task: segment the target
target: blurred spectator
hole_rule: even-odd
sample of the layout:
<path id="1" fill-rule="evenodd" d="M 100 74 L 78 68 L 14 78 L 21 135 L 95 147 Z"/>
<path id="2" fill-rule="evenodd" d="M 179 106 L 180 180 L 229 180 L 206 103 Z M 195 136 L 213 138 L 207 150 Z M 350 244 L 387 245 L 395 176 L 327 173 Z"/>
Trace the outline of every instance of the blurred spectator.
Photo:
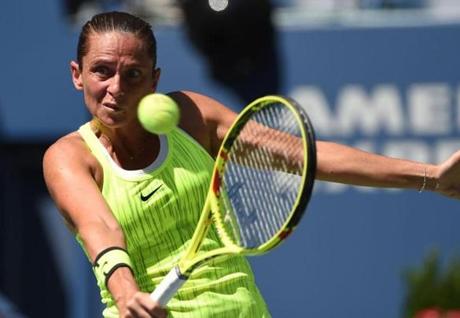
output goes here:
<path id="1" fill-rule="evenodd" d="M 216 2 L 224 5 L 221 11 L 211 9 L 210 5 L 211 1 L 205 0 L 179 0 L 183 12 L 185 25 L 189 38 L 198 51 L 206 58 L 211 76 L 214 80 L 228 88 L 246 103 L 264 95 L 280 93 L 280 69 L 275 30 L 272 19 L 273 7 L 269 0 L 233 0 L 229 1 L 221 0 Z"/>

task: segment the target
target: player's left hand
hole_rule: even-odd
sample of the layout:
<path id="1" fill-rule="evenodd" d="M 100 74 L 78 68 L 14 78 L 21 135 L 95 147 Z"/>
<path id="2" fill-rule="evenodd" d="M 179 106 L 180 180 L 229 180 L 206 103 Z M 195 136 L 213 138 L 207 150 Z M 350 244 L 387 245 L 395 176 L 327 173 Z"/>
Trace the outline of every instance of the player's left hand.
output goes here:
<path id="1" fill-rule="evenodd" d="M 435 177 L 436 183 L 433 189 L 433 191 L 451 198 L 460 199 L 460 151 L 458 151 L 449 158 L 441 164 L 437 166 L 438 173 Z"/>

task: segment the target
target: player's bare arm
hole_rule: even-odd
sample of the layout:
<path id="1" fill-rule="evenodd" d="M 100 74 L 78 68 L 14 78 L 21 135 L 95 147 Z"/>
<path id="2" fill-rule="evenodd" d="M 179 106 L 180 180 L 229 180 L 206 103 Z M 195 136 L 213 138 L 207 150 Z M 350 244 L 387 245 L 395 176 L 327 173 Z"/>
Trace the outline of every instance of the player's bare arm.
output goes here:
<path id="1" fill-rule="evenodd" d="M 49 148 L 44 157 L 44 174 L 46 183 L 51 195 L 56 202 L 59 209 L 70 225 L 72 230 L 82 238 L 89 256 L 93 260 L 102 249 L 112 245 L 124 246 L 123 234 L 105 201 L 101 196 L 100 187 L 96 179 L 102 180 L 101 168 L 97 166 L 92 157 L 77 134 L 71 134 L 61 139 Z"/>
<path id="2" fill-rule="evenodd" d="M 456 153 L 443 163 L 438 165 L 416 162 L 408 160 L 392 158 L 367 152 L 354 148 L 330 142 L 317 142 L 318 160 L 318 165 L 317 176 L 320 180 L 365 186 L 380 187 L 409 188 L 419 190 L 426 190 L 435 191 L 441 194 L 454 198 L 460 198 L 460 152 Z"/>
<path id="3" fill-rule="evenodd" d="M 460 152 L 455 154 L 441 165 L 436 165 L 408 160 L 387 157 L 332 142 L 317 141 L 318 161 L 317 178 L 322 180 L 363 186 L 397 188 L 403 188 L 432 191 L 454 198 L 460 198 L 459 174 Z M 228 109 L 218 102 L 208 97 L 196 93 L 188 92 L 173 92 L 172 96 L 181 103 L 182 111 L 182 117 L 181 126 L 204 146 L 211 154 L 215 156 L 225 134 L 236 118 L 237 114 Z"/>
<path id="4" fill-rule="evenodd" d="M 113 246 L 125 248 L 124 235 L 118 223 L 113 216 L 100 191 L 102 183 L 102 169 L 88 150 L 77 133 L 74 133 L 62 138 L 49 148 L 45 154 L 43 164 L 45 180 L 50 193 L 59 209 L 72 231 L 80 236 L 92 263 L 103 250 Z M 107 284 L 123 316 L 127 315 L 132 308 L 143 306 L 152 312 L 156 312 L 155 304 L 148 298 L 148 294 L 141 294 L 129 268 L 120 266 L 110 277 Z M 158 317 L 162 317 L 163 311 L 159 311 Z"/>

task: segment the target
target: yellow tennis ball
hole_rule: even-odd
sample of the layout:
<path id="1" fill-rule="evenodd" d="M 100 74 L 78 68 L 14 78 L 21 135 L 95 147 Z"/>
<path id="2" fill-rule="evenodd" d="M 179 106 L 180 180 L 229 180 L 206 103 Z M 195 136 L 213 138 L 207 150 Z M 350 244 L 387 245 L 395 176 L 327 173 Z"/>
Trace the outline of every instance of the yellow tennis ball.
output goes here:
<path id="1" fill-rule="evenodd" d="M 158 93 L 152 93 L 142 98 L 138 106 L 138 118 L 142 126 L 148 131 L 155 134 L 166 134 L 176 127 L 179 121 L 180 113 L 177 103 L 170 97 L 166 95 Z"/>

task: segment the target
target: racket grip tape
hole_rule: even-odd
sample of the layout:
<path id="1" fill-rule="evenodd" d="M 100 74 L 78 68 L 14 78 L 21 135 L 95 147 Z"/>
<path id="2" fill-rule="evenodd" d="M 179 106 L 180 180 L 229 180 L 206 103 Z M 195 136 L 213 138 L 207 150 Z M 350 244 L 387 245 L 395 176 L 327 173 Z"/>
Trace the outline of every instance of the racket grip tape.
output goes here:
<path id="1" fill-rule="evenodd" d="M 163 279 L 160 283 L 150 295 L 151 298 L 159 303 L 163 307 L 165 307 L 169 301 L 175 294 L 180 287 L 185 283 L 188 277 L 182 275 L 178 266 L 175 266 Z"/>

